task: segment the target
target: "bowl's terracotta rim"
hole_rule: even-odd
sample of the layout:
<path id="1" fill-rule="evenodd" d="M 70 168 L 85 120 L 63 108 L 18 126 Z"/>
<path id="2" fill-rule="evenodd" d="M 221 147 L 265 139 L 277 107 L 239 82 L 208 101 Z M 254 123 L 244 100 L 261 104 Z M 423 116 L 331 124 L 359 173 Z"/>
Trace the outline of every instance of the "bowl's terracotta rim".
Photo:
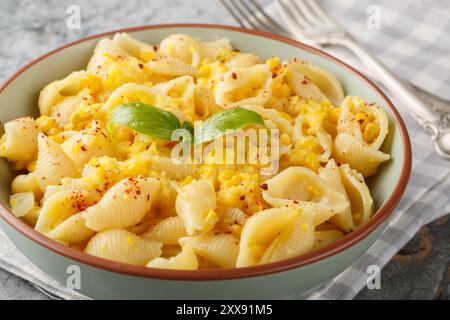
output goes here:
<path id="1" fill-rule="evenodd" d="M 7 207 L 0 203 L 0 215 L 8 224 L 31 240 L 56 253 L 85 264 L 109 271 L 135 276 L 151 278 L 175 280 L 218 280 L 235 279 L 265 275 L 285 271 L 307 265 L 321 260 L 345 250 L 367 237 L 390 216 L 403 194 L 408 182 L 411 170 L 411 146 L 409 136 L 405 125 L 397 110 L 386 96 L 372 81 L 355 69 L 336 58 L 322 51 L 291 39 L 281 36 L 261 31 L 245 29 L 238 27 L 215 24 L 160 24 L 128 28 L 112 31 L 83 38 L 53 50 L 35 59 L 17 71 L 0 86 L 0 93 L 18 76 L 38 62 L 64 49 L 89 40 L 111 35 L 117 32 L 134 32 L 152 29 L 175 28 L 196 28 L 224 29 L 277 40 L 313 53 L 329 60 L 341 66 L 360 77 L 364 81 L 368 83 L 386 102 L 391 109 L 398 127 L 400 129 L 403 142 L 403 165 L 401 175 L 393 192 L 386 202 L 367 223 L 356 230 L 326 247 L 299 257 L 259 266 L 231 269 L 193 270 L 188 271 L 180 270 L 174 270 L 154 269 L 115 262 L 89 255 L 64 246 L 63 245 L 44 236 L 13 215 Z"/>

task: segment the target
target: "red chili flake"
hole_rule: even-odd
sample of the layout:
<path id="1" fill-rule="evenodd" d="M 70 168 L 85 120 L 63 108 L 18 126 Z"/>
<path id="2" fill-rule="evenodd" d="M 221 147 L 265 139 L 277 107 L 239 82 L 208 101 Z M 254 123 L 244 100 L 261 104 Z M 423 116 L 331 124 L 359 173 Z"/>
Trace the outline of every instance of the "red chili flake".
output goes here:
<path id="1" fill-rule="evenodd" d="M 232 75 L 232 78 L 236 80 L 237 78 L 237 76 L 235 72 L 232 72 L 231 77 Z"/>
<path id="2" fill-rule="evenodd" d="M 139 68 L 143 69 L 143 67 L 144 67 L 142 63 L 140 63 L 138 64 Z"/>
<path id="3" fill-rule="evenodd" d="M 141 190 L 139 188 L 137 191 L 136 189 L 136 194 L 139 195 L 141 194 Z"/>
<path id="4" fill-rule="evenodd" d="M 82 151 L 87 151 L 87 148 L 86 147 L 82 145 L 81 147 L 80 147 Z"/>
<path id="5" fill-rule="evenodd" d="M 266 190 L 268 190 L 268 186 L 267 183 L 264 183 L 260 185 L 261 189 Z"/>
<path id="6" fill-rule="evenodd" d="M 242 195 L 242 197 L 241 195 L 239 199 L 242 201 L 244 201 L 246 197 L 244 196 L 246 195 Z"/>
<path id="7" fill-rule="evenodd" d="M 295 204 L 299 204 L 299 201 L 297 200 L 293 200 L 293 201 Z"/>
<path id="8" fill-rule="evenodd" d="M 147 201 L 150 201 L 150 195 L 147 195 Z"/>

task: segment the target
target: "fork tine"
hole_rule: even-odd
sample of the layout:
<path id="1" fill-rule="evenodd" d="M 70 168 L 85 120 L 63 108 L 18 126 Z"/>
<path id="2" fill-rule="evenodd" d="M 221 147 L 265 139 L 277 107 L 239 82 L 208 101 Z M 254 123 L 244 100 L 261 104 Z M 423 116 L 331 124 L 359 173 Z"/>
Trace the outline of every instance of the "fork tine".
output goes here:
<path id="1" fill-rule="evenodd" d="M 219 0 L 226 9 L 240 25 L 244 28 L 251 29 L 252 27 L 247 18 L 241 14 L 240 10 L 236 9 L 238 8 L 233 5 L 230 5 L 227 0 Z"/>
<path id="2" fill-rule="evenodd" d="M 305 1 L 300 1 L 306 3 L 305 7 L 309 7 L 314 14 L 322 20 L 322 21 L 331 23 L 335 23 L 330 17 L 328 14 L 326 14 L 324 10 L 319 6 L 315 0 L 303 0 Z"/>
<path id="3" fill-rule="evenodd" d="M 312 26 L 317 25 L 318 19 L 321 20 L 317 16 L 304 2 L 305 1 L 299 0 L 301 1 L 290 1 L 290 2 L 296 10 L 302 14 L 305 18 Z"/>
<path id="4" fill-rule="evenodd" d="M 304 36 L 304 30 L 305 26 L 301 20 L 293 15 L 290 9 L 290 5 L 289 7 L 281 0 L 276 0 L 276 8 L 278 12 L 281 16 L 285 22 L 291 33 L 297 36 L 298 35 Z"/>
<path id="5" fill-rule="evenodd" d="M 253 12 L 255 11 L 251 9 L 246 0 L 236 0 L 237 4 L 238 2 L 240 6 L 243 10 L 245 10 L 250 21 L 253 21 L 254 26 L 255 24 L 255 29 L 261 28 L 266 28 L 265 24 L 258 16 L 257 12 Z"/>
<path id="6" fill-rule="evenodd" d="M 248 2 L 252 4 L 257 11 L 260 12 L 261 15 L 266 21 L 269 25 L 273 26 L 273 28 L 278 30 L 279 31 L 284 31 L 284 28 L 278 23 L 272 19 L 258 3 L 254 0 L 249 0 Z"/>

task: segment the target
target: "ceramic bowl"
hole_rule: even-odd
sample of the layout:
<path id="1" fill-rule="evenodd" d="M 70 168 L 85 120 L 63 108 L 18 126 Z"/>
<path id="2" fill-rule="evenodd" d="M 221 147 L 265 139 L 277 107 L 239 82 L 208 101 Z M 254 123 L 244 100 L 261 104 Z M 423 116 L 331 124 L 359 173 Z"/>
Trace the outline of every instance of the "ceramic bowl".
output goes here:
<path id="1" fill-rule="evenodd" d="M 99 38 L 110 36 L 117 32 L 127 32 L 138 39 L 150 43 L 158 43 L 166 36 L 175 33 L 186 33 L 207 40 L 225 37 L 230 39 L 233 46 L 244 52 L 252 52 L 264 58 L 279 56 L 283 59 L 299 57 L 333 72 L 341 82 L 346 93 L 358 95 L 381 106 L 387 113 L 390 123 L 390 132 L 381 150 L 391 154 L 391 160 L 381 166 L 378 175 L 367 180 L 375 202 L 376 212 L 369 222 L 327 247 L 300 257 L 260 266 L 225 270 L 208 270 L 186 271 L 152 269 L 112 262 L 70 249 L 38 233 L 12 214 L 9 207 L 10 184 L 15 174 L 3 158 L 0 162 L 0 225 L 17 248 L 38 267 L 61 283 L 75 285 L 78 292 L 92 298 L 103 299 L 161 299 L 165 298 L 192 299 L 209 299 L 232 298 L 241 299 L 282 298 L 295 294 L 299 297 L 340 273 L 358 259 L 374 242 L 385 228 L 406 187 L 411 168 L 411 149 L 407 130 L 397 110 L 379 88 L 360 73 L 337 59 L 321 51 L 295 41 L 272 34 L 229 26 L 211 25 L 178 24 L 174 25 L 155 25 L 114 31 L 85 38 L 52 51 L 38 58 L 22 68 L 0 87 L 0 123 L 22 116 L 38 116 L 37 100 L 39 92 L 44 86 L 54 80 L 63 78 L 73 71 L 84 69 Z M 74 280 L 73 275 L 79 276 L 79 282 Z"/>

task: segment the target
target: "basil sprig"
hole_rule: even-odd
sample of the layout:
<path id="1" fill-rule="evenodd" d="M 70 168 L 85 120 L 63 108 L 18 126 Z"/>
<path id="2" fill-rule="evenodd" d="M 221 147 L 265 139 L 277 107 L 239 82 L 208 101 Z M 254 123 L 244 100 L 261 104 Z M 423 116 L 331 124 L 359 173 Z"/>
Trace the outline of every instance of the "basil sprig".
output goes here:
<path id="1" fill-rule="evenodd" d="M 236 108 L 228 109 L 213 115 L 203 122 L 202 125 L 196 128 L 194 134 L 194 141 L 196 144 L 214 140 L 215 139 L 226 134 L 228 130 L 237 130 L 252 124 L 265 126 L 264 121 L 260 115 L 253 111 L 237 107 Z"/>
<path id="2" fill-rule="evenodd" d="M 264 121 L 260 115 L 255 112 L 239 107 L 222 111 L 217 113 L 210 117 L 194 130 L 192 124 L 186 121 L 182 124 L 172 112 L 145 103 L 137 102 L 121 104 L 117 106 L 110 112 L 109 117 L 108 132 L 113 133 L 115 124 L 122 124 L 131 128 L 140 133 L 156 138 L 167 140 L 172 140 L 172 134 L 175 130 L 184 129 L 187 131 L 189 139 L 197 144 L 213 140 L 221 136 L 226 134 L 228 130 L 236 130 L 252 124 L 265 126 Z"/>

